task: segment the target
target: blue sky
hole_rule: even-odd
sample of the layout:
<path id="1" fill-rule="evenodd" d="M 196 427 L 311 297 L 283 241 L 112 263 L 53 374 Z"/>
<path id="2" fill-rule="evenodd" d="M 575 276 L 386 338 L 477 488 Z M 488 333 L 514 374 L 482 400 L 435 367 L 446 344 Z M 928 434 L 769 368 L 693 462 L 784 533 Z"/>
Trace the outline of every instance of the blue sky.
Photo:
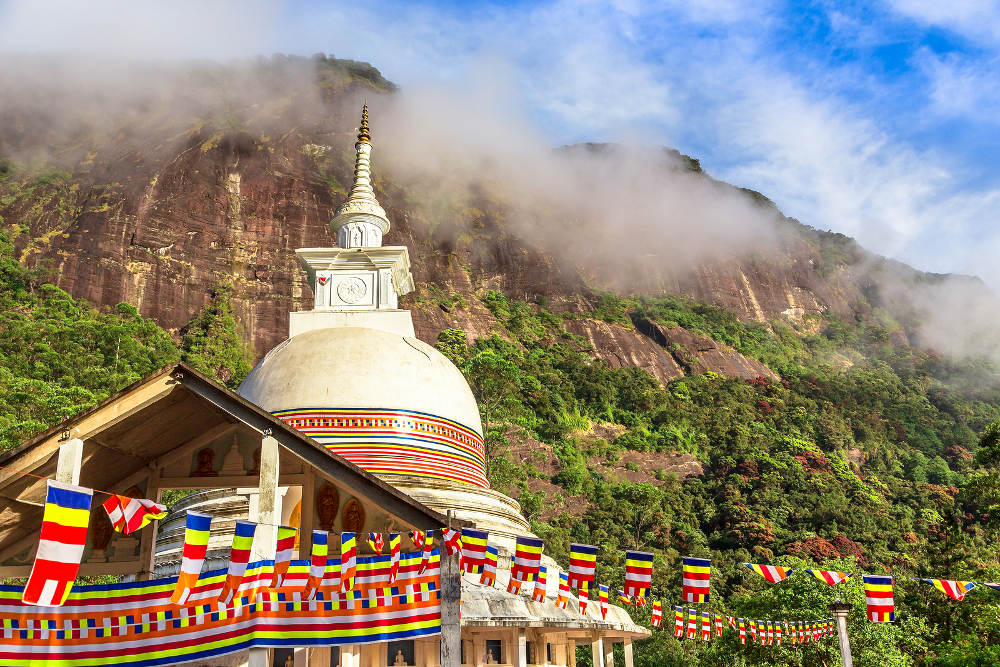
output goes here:
<path id="1" fill-rule="evenodd" d="M 246 1 L 209 3 L 171 2 L 150 6 L 121 2 L 102 12 L 68 3 L 0 2 L 0 51 L 77 51 L 139 56 L 232 58 L 250 54 L 323 52 L 371 62 L 405 89 L 432 83 L 468 88 L 494 76 L 504 107 L 531 120 L 554 144 L 625 139 L 673 146 L 700 159 L 713 176 L 766 193 L 788 214 L 814 226 L 850 234 L 872 249 L 931 271 L 973 273 L 1000 287 L 1000 137 L 1000 3 L 974 0 L 886 0 L 882 2 L 772 2 L 765 0 L 566 2 L 273 2 Z"/>

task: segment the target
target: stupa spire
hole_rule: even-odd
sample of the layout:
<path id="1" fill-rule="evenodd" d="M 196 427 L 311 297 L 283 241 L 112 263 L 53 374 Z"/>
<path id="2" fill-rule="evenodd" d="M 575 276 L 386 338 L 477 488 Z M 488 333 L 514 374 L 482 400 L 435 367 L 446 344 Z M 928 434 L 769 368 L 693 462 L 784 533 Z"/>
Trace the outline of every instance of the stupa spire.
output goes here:
<path id="1" fill-rule="evenodd" d="M 330 224 L 338 239 L 338 246 L 345 248 L 358 247 L 380 247 L 382 240 L 382 235 L 388 232 L 390 224 L 384 210 L 378 202 L 371 184 L 371 155 L 372 147 L 368 119 L 368 109 L 365 101 L 362 111 L 361 123 L 356 144 L 356 158 L 353 183 L 346 201 L 337 210 Z"/>

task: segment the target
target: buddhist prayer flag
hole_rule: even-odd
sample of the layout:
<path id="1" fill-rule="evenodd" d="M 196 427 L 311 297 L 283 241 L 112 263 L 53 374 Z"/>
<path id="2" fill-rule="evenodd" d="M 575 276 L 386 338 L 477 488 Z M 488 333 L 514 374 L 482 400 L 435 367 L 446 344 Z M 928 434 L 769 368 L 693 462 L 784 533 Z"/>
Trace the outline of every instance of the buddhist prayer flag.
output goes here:
<path id="1" fill-rule="evenodd" d="M 609 588 L 605 585 L 601 584 L 599 587 L 599 600 L 602 619 L 606 619 L 609 602 Z"/>
<path id="2" fill-rule="evenodd" d="M 22 597 L 22 603 L 39 606 L 60 606 L 66 601 L 78 572 L 86 543 L 93 490 L 48 479 L 40 536 L 33 566 Z"/>
<path id="3" fill-rule="evenodd" d="M 354 588 L 357 565 L 356 533 L 352 532 L 341 532 L 341 592 L 346 593 Z M 419 573 L 423 574 L 423 567 Z"/>
<path id="4" fill-rule="evenodd" d="M 712 632 L 711 619 L 710 613 L 704 610 L 701 614 L 701 641 L 710 641 Z"/>
<path id="5" fill-rule="evenodd" d="M 277 533 L 277 542 L 273 576 L 271 586 L 271 588 L 278 588 L 282 586 L 284 578 L 289 568 L 295 544 L 296 529 L 291 527 L 279 526 Z"/>
<path id="6" fill-rule="evenodd" d="M 390 556 L 389 583 L 394 583 L 398 575 L 401 547 L 401 535 L 398 533 L 389 533 Z"/>
<path id="7" fill-rule="evenodd" d="M 793 571 L 792 569 L 776 566 L 756 564 L 744 563 L 746 567 L 762 576 L 766 580 L 770 583 L 777 583 L 787 578 Z"/>
<path id="8" fill-rule="evenodd" d="M 547 569 L 545 566 L 541 566 L 536 580 L 532 595 L 532 599 L 537 602 L 544 602 L 546 597 L 547 581 Z"/>
<path id="9" fill-rule="evenodd" d="M 731 616 L 727 616 L 726 618 L 728 623 L 733 630 L 737 630 L 737 625 L 736 618 Z"/>
<path id="10" fill-rule="evenodd" d="M 463 546 L 461 533 L 457 530 L 450 528 L 444 528 L 442 531 L 442 537 L 444 541 L 445 548 L 447 555 L 454 555 L 461 552 Z"/>
<path id="11" fill-rule="evenodd" d="M 626 595 L 623 592 L 619 591 L 617 595 L 617 599 L 619 604 L 626 605 L 631 605 L 631 599 Z"/>
<path id="12" fill-rule="evenodd" d="M 384 547 L 384 540 L 382 534 L 379 532 L 368 532 L 367 542 L 370 547 L 375 553 L 375 554 L 380 556 Z"/>
<path id="13" fill-rule="evenodd" d="M 747 623 L 749 627 L 751 633 L 752 643 L 755 643 L 757 639 L 757 631 L 756 624 L 754 620 L 747 619 Z"/>
<path id="14" fill-rule="evenodd" d="M 653 627 L 659 627 L 662 619 L 662 607 L 660 601 L 653 601 L 651 623 Z"/>
<path id="15" fill-rule="evenodd" d="M 408 533 L 411 540 L 418 550 L 420 550 L 423 548 L 425 540 L 425 535 L 424 531 L 419 530 L 415 530 Z"/>
<path id="16" fill-rule="evenodd" d="M 697 639 L 697 628 L 698 610 L 689 608 L 688 611 L 688 618 L 687 631 L 686 635 L 687 639 Z"/>
<path id="17" fill-rule="evenodd" d="M 578 605 L 579 611 L 581 615 L 585 615 L 588 607 L 589 600 L 581 595 L 578 599 Z"/>
<path id="18" fill-rule="evenodd" d="M 468 573 L 473 574 L 481 573 L 484 562 L 488 539 L 488 531 L 467 528 L 463 528 L 462 531 L 463 570 Z"/>
<path id="19" fill-rule="evenodd" d="M 569 600 L 570 590 L 568 583 L 568 574 L 565 572 L 559 572 L 559 579 L 558 594 L 556 604 L 560 609 L 566 609 Z"/>
<path id="20" fill-rule="evenodd" d="M 433 551 L 434 535 L 434 531 L 426 531 L 423 535 L 423 544 L 422 557 L 420 565 L 419 574 L 423 574 L 429 566 L 430 564 Z"/>
<path id="21" fill-rule="evenodd" d="M 715 613 L 714 617 L 715 627 L 715 633 L 717 637 L 722 636 L 723 630 L 723 620 L 721 615 Z"/>
<path id="22" fill-rule="evenodd" d="M 774 627 L 772 621 L 766 621 L 767 645 L 773 645 L 774 641 Z"/>
<path id="23" fill-rule="evenodd" d="M 684 611 L 681 606 L 677 606 L 674 608 L 675 612 L 675 629 L 674 633 L 676 638 L 683 638 L 684 634 Z"/>
<path id="24" fill-rule="evenodd" d="M 176 605 L 182 605 L 186 603 L 199 578 L 203 563 L 206 555 L 212 517 L 210 515 L 188 511 L 186 518 L 185 540 L 182 550 L 182 562 L 175 590 L 171 598 L 171 602 Z"/>
<path id="25" fill-rule="evenodd" d="M 766 626 L 766 622 L 758 620 L 756 623 L 758 630 L 758 639 L 760 645 L 765 645 L 767 640 Z"/>
<path id="26" fill-rule="evenodd" d="M 124 534 L 130 534 L 146 526 L 154 519 L 163 519 L 169 511 L 166 506 L 147 499 L 136 499 L 119 495 L 112 495 L 104 502 L 103 506 L 115 530 Z"/>
<path id="27" fill-rule="evenodd" d="M 739 638 L 741 646 L 746 644 L 746 630 L 745 623 L 743 618 L 738 618 L 739 634 Z"/>
<path id="28" fill-rule="evenodd" d="M 248 521 L 237 520 L 236 522 L 230 556 L 230 562 L 225 582 L 218 599 L 220 603 L 227 605 L 231 602 L 243 579 L 250 557 L 256 524 Z"/>
<path id="29" fill-rule="evenodd" d="M 805 571 L 811 574 L 821 581 L 829 585 L 834 586 L 842 582 L 849 580 L 852 575 L 848 573 L 815 569 L 806 569 Z"/>
<path id="30" fill-rule="evenodd" d="M 775 632 L 775 644 L 780 646 L 782 639 L 782 629 L 781 622 L 775 620 L 774 624 Z"/>
<path id="31" fill-rule="evenodd" d="M 304 597 L 306 601 L 314 599 L 316 592 L 321 585 L 326 572 L 329 553 L 329 535 L 327 531 L 316 530 L 312 532 L 312 545 L 310 567 Z M 342 538 L 342 547 L 345 536 L 354 533 L 343 533 Z"/>
<path id="32" fill-rule="evenodd" d="M 543 541 L 538 538 L 532 538 L 521 536 L 517 538 L 515 553 L 511 568 L 511 578 L 523 582 L 532 581 L 539 570 L 543 548 Z"/>
<path id="33" fill-rule="evenodd" d="M 963 600 L 965 596 L 976 584 L 972 582 L 938 579 L 922 579 L 926 582 L 929 583 L 949 597 L 959 601 Z"/>
<path id="34" fill-rule="evenodd" d="M 578 589 L 587 590 L 589 583 L 593 581 L 596 575 L 596 563 L 598 547 L 591 545 L 570 543 L 569 586 Z"/>
<path id="35" fill-rule="evenodd" d="M 873 622 L 891 622 L 895 621 L 893 590 L 893 577 L 885 576 L 863 575 L 865 589 L 868 619 Z"/>
<path id="36" fill-rule="evenodd" d="M 632 551 L 626 551 L 626 564 L 624 594 L 628 596 L 643 598 L 650 587 L 653 562 L 653 554 L 648 552 Z"/>
<path id="37" fill-rule="evenodd" d="M 710 579 L 710 559 L 684 557 L 683 562 L 683 601 L 691 603 L 701 603 L 709 601 Z"/>
<path id="38" fill-rule="evenodd" d="M 487 546 L 485 554 L 484 564 L 482 574 L 479 583 L 492 586 L 495 583 L 497 571 L 498 555 L 498 551 L 497 547 L 491 546 Z"/>

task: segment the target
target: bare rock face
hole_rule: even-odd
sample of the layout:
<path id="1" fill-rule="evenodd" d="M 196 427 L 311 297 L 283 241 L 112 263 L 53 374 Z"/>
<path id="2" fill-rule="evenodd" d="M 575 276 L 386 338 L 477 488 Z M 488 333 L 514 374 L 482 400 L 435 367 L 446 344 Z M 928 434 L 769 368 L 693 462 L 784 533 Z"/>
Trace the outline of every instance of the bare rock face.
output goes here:
<path id="1" fill-rule="evenodd" d="M 692 374 L 701 374 L 711 371 L 728 376 L 749 379 L 763 376 L 775 380 L 779 379 L 776 373 L 759 361 L 746 357 L 729 346 L 707 337 L 695 334 L 681 327 L 667 327 L 638 316 L 635 320 L 636 329 L 669 351 L 677 365 L 685 375 Z"/>
<path id="2" fill-rule="evenodd" d="M 585 339 L 592 347 L 594 354 L 615 368 L 632 366 L 644 369 L 663 383 L 682 377 L 686 374 L 673 357 L 661 344 L 633 329 L 627 329 L 623 326 L 592 319 L 567 320 L 564 324 L 565 329 Z"/>

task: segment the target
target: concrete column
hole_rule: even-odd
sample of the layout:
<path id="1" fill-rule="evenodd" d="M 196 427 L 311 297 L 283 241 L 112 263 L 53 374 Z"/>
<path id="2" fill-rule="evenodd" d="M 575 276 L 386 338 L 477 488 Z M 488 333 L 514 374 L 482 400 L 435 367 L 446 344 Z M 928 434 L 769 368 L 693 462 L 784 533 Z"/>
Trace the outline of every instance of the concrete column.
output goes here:
<path id="1" fill-rule="evenodd" d="M 56 481 L 69 484 L 79 485 L 80 476 L 82 464 L 83 442 L 80 438 L 73 438 L 61 444 L 59 447 L 56 472 L 55 477 Z"/>
<path id="2" fill-rule="evenodd" d="M 632 640 L 629 638 L 624 638 L 624 651 L 625 667 L 634 667 L 634 662 L 632 644 Z"/>
<path id="3" fill-rule="evenodd" d="M 250 513 L 250 520 L 258 522 L 251 550 L 250 561 L 273 560 L 276 553 L 277 524 L 280 519 L 280 509 L 278 503 L 279 449 L 277 440 L 272 437 L 269 431 L 263 434 L 261 442 L 260 471 L 256 512 Z M 268 660 L 268 650 L 264 648 L 250 648 L 250 667 L 270 667 Z"/>
<path id="4" fill-rule="evenodd" d="M 308 661 L 309 667 L 329 667 L 331 658 L 331 651 L 330 647 L 314 647 L 309 650 L 309 657 Z"/>
<path id="5" fill-rule="evenodd" d="M 603 641 L 601 637 L 598 633 L 594 633 L 593 640 L 591 644 L 592 650 L 593 667 L 604 667 L 604 658 Z"/>
<path id="6" fill-rule="evenodd" d="M 524 628 L 518 628 L 516 638 L 513 644 L 513 654 L 511 657 L 511 664 L 515 667 L 527 667 L 527 636 Z"/>
<path id="7" fill-rule="evenodd" d="M 575 641 L 570 641 L 566 646 L 566 659 L 565 663 L 566 667 L 576 667 L 576 645 Z"/>
<path id="8" fill-rule="evenodd" d="M 839 643 L 841 654 L 843 667 L 853 667 L 853 662 L 849 638 L 847 630 L 847 616 L 852 606 L 844 603 L 838 598 L 829 608 L 833 614 L 837 625 Z"/>
<path id="9" fill-rule="evenodd" d="M 613 651 L 614 643 L 610 638 L 605 643 L 605 663 L 604 667 L 614 667 L 614 655 Z"/>
<path id="10" fill-rule="evenodd" d="M 440 600 L 441 614 L 440 663 L 441 667 L 461 667 L 461 621 L 460 617 L 461 593 L 460 554 L 447 555 L 443 540 L 437 532 L 435 538 L 440 544 L 441 551 L 440 562 L 440 579 L 441 591 Z"/>
<path id="11" fill-rule="evenodd" d="M 486 640 L 484 635 L 473 635 L 471 642 L 471 655 L 467 656 L 469 664 L 475 667 L 483 667 L 486 663 Z"/>
<path id="12" fill-rule="evenodd" d="M 341 647 L 341 667 L 361 667 L 361 658 L 360 645 L 346 645 Z"/>

